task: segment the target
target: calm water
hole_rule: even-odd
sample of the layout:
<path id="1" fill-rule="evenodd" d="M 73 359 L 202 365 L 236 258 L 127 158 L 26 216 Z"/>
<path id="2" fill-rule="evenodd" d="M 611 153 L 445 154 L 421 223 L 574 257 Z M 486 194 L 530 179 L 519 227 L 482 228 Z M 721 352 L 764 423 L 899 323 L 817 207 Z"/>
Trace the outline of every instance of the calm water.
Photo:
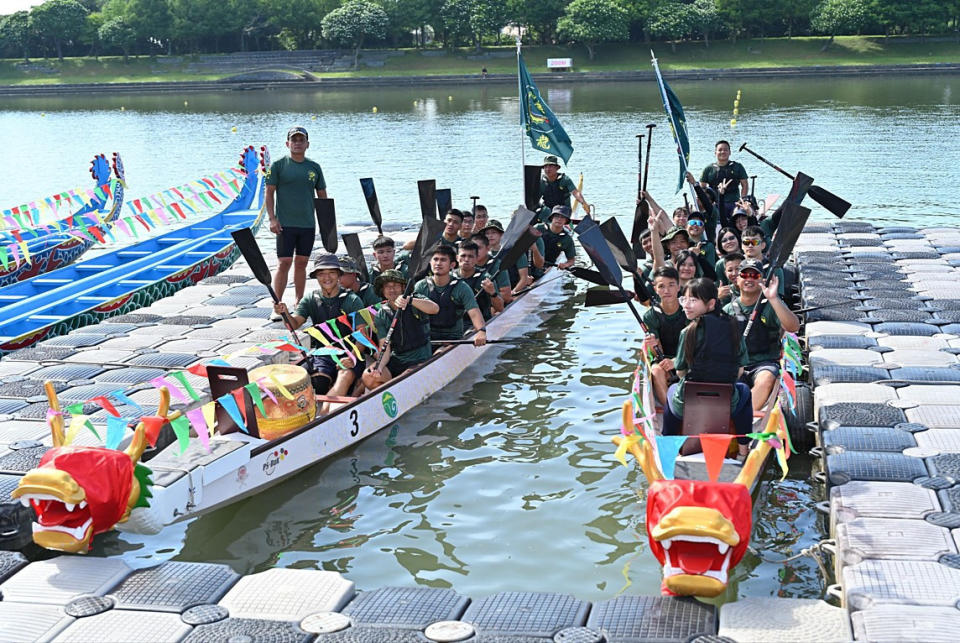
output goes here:
<path id="1" fill-rule="evenodd" d="M 475 596 L 502 590 L 562 591 L 595 601 L 621 593 L 657 593 L 660 571 L 646 545 L 642 475 L 615 462 L 609 438 L 616 433 L 639 339 L 630 316 L 618 308 L 582 309 L 582 286 L 571 285 L 549 306 L 553 316 L 531 334 L 545 343 L 520 345 L 484 360 L 423 407 L 364 442 L 262 494 L 152 537 L 110 535 L 98 542 L 96 553 L 123 556 L 136 566 L 167 558 L 224 562 L 245 573 L 280 566 L 341 570 L 361 588 L 418 584 L 447 587 Z M 87 183 L 86 167 L 93 153 L 122 152 L 132 195 L 146 195 L 233 164 L 242 145 L 267 143 L 279 156 L 285 131 L 293 123 L 305 123 L 313 135 L 310 156 L 321 162 L 341 221 L 360 221 L 367 217 L 357 178 L 375 176 L 385 220 L 400 223 L 417 220 L 416 179 L 430 178 L 453 190 L 455 204 L 468 208 L 470 194 L 478 194 L 494 216 L 507 216 L 521 199 L 516 95 L 508 84 L 482 88 L 363 90 L 316 93 L 240 92 L 207 95 L 8 99 L 0 106 L 0 141 L 20 162 L 0 188 L 2 208 Z M 846 218 L 915 225 L 953 224 L 960 209 L 951 195 L 960 173 L 955 162 L 958 108 L 952 101 L 960 76 L 914 78 L 678 83 L 673 87 L 685 105 L 694 148 L 691 166 L 698 169 L 712 159 L 712 144 L 718 137 L 743 142 L 789 170 L 803 170 L 855 204 Z M 657 122 L 649 188 L 664 206 L 675 205 L 676 155 L 652 84 L 587 84 L 545 91 L 576 145 L 569 172 L 585 174 L 584 192 L 602 217 L 632 213 L 636 184 L 636 138 L 647 122 Z M 820 597 L 822 587 L 815 563 L 802 558 L 785 567 L 769 561 L 791 555 L 822 537 L 822 525 L 811 507 L 821 492 L 807 484 L 810 463 L 795 457 L 788 481 L 764 483 L 756 505 L 754 542 L 764 559 L 749 553 L 735 573 L 735 594 Z M 757 178 L 757 196 L 787 191 L 787 180 L 749 157 L 735 154 Z M 737 88 L 742 91 L 738 127 L 728 125 Z"/>

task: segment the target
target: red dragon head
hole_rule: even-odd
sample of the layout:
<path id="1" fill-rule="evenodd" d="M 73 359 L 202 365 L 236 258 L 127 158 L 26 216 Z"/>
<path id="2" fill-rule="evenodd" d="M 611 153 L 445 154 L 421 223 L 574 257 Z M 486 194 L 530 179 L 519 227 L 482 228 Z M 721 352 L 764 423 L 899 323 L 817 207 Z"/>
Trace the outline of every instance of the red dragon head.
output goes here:
<path id="1" fill-rule="evenodd" d="M 38 518 L 33 527 L 33 541 L 42 547 L 73 553 L 86 553 L 95 535 L 111 530 L 119 522 L 126 521 L 134 507 L 146 505 L 149 470 L 137 463 L 147 444 L 145 423 L 138 424 L 129 448 L 123 452 L 103 447 L 80 447 L 64 446 L 63 416 L 57 415 L 49 418 L 54 447 L 45 453 L 38 466 L 23 477 L 11 495 L 26 506 L 33 506 Z M 169 406 L 169 392 L 162 387 L 158 414 L 165 417 Z M 59 404 L 52 386 L 46 383 L 47 392 L 53 411 L 59 411 Z"/>
<path id="2" fill-rule="evenodd" d="M 750 540 L 752 528 L 752 504 L 750 489 L 770 449 L 766 441 L 754 448 L 734 482 L 726 483 L 697 480 L 667 480 L 660 471 L 650 443 L 646 440 L 629 445 L 629 450 L 639 463 L 649 483 L 646 512 L 646 526 L 651 550 L 663 567 L 664 576 L 661 589 L 664 595 L 715 597 L 726 589 L 730 571 L 742 560 Z M 628 401 L 624 405 L 624 426 L 633 426 L 632 404 Z M 619 445 L 624 439 L 617 435 L 613 441 Z M 779 418 L 771 417 L 771 424 Z"/>

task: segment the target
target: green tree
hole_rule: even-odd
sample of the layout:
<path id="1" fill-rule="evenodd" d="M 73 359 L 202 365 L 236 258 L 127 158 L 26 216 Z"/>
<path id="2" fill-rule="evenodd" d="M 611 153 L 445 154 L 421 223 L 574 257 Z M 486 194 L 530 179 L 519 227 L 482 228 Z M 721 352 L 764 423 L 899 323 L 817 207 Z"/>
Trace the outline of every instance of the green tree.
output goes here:
<path id="1" fill-rule="evenodd" d="M 124 63 L 128 63 L 130 51 L 137 41 L 137 35 L 135 30 L 127 21 L 124 17 L 115 17 L 107 20 L 100 28 L 98 32 L 99 39 L 106 47 L 120 49 L 123 54 Z"/>
<path id="2" fill-rule="evenodd" d="M 671 51 L 676 52 L 676 41 L 683 38 L 692 32 L 694 27 L 694 12 L 692 6 L 678 2 L 668 2 L 657 7 L 651 15 L 648 29 L 655 38 L 662 38 L 670 41 Z"/>
<path id="3" fill-rule="evenodd" d="M 767 21 L 770 10 L 770 4 L 764 0 L 716 0 L 716 5 L 721 21 L 734 39 L 743 35 L 758 34 L 762 39 L 766 34 Z"/>
<path id="4" fill-rule="evenodd" d="M 816 7 L 811 20 L 811 27 L 815 32 L 831 36 L 822 49 L 825 50 L 834 40 L 836 34 L 858 32 L 867 21 L 868 11 L 866 0 L 825 0 Z"/>
<path id="5" fill-rule="evenodd" d="M 380 6 L 366 0 L 350 0 L 341 7 L 330 12 L 322 20 L 322 32 L 324 38 L 338 43 L 343 46 L 352 47 L 354 51 L 354 69 L 358 69 L 358 61 L 360 49 L 367 38 L 381 39 L 386 37 L 388 22 L 387 15 Z"/>
<path id="6" fill-rule="evenodd" d="M 262 4 L 267 26 L 267 32 L 285 48 L 312 48 L 322 39 L 322 19 L 340 5 L 336 0 L 262 0 Z"/>
<path id="7" fill-rule="evenodd" d="M 507 6 L 505 0 L 474 0 L 470 21 L 470 27 L 476 38 L 476 47 L 479 52 L 484 35 L 494 35 L 499 42 L 500 31 L 508 22 Z"/>
<path id="8" fill-rule="evenodd" d="M 709 39 L 710 33 L 716 30 L 721 23 L 719 14 L 715 0 L 694 0 L 689 9 L 691 26 L 701 33 L 704 40 L 705 46 L 709 47 Z"/>
<path id="9" fill-rule="evenodd" d="M 31 28 L 28 11 L 19 11 L 0 18 L 0 50 L 22 55 L 24 61 L 29 63 L 29 46 L 31 35 Z"/>
<path id="10" fill-rule="evenodd" d="M 47 2 L 33 8 L 30 13 L 30 22 L 32 27 L 40 37 L 53 42 L 59 61 L 63 61 L 62 46 L 64 42 L 70 42 L 82 34 L 88 12 L 86 8 L 75 0 L 47 0 Z"/>
<path id="11" fill-rule="evenodd" d="M 171 32 L 173 20 L 170 11 L 168 0 L 127 0 L 126 9 L 123 15 L 129 27 L 134 31 L 136 39 L 144 43 L 165 49 L 169 55 L 171 48 Z"/>
<path id="12" fill-rule="evenodd" d="M 473 0 L 445 0 L 441 10 L 444 47 L 455 47 L 463 41 L 471 32 L 471 26 L 470 21 L 474 3 Z"/>
<path id="13" fill-rule="evenodd" d="M 567 0 L 538 0 L 534 2 L 527 0 L 507 0 L 508 15 L 512 23 L 522 28 L 529 34 L 535 37 L 540 44 L 549 44 L 554 36 L 558 19 L 562 16 L 565 8 L 568 3 Z"/>
<path id="14" fill-rule="evenodd" d="M 583 44 L 587 48 L 589 60 L 595 59 L 595 48 L 598 43 L 611 42 L 627 40 L 629 36 L 628 25 L 629 16 L 627 11 L 613 0 L 574 0 L 566 8 L 564 16 L 559 19 L 557 28 L 558 36 L 572 42 Z"/>

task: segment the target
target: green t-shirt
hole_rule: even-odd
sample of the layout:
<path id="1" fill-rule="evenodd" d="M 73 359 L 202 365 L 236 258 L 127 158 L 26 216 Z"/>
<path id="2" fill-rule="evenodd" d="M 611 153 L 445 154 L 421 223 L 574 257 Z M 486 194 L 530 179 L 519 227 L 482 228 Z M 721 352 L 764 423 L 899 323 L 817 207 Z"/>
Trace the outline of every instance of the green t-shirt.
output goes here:
<path id="1" fill-rule="evenodd" d="M 463 314 L 470 310 L 479 308 L 471 288 L 461 280 L 455 279 L 445 286 L 441 287 L 436 286 L 431 276 L 417 282 L 414 288 L 414 294 L 439 303 L 438 299 L 446 305 L 454 307 L 452 314 L 455 318 L 452 325 L 442 327 L 435 324 L 449 319 L 450 312 L 441 309 L 437 314 L 430 317 L 431 326 L 430 335 L 432 340 L 445 339 L 461 339 L 464 333 Z M 436 293 L 435 298 L 430 297 L 431 292 Z"/>
<path id="2" fill-rule="evenodd" d="M 394 263 L 394 269 L 399 270 L 404 277 L 409 277 L 409 266 L 407 265 L 410 258 L 410 253 L 406 251 L 397 250 L 395 254 Z M 368 265 L 368 270 L 370 277 L 371 283 L 374 283 L 376 278 L 382 271 L 377 263 L 375 262 Z"/>
<path id="3" fill-rule="evenodd" d="M 428 340 L 421 347 L 402 352 L 396 352 L 391 348 L 391 355 L 405 365 L 413 365 L 427 360 L 431 355 L 431 347 Z M 376 313 L 373 320 L 377 335 L 380 339 L 386 337 L 396 312 L 390 306 L 385 306 Z M 412 303 L 407 305 L 412 309 L 413 318 L 425 326 L 429 326 L 428 315 L 413 307 Z M 429 330 L 425 334 L 429 339 Z"/>
<path id="4" fill-rule="evenodd" d="M 573 259 L 576 255 L 575 245 L 571 236 L 564 230 L 557 234 L 551 231 L 548 225 L 542 224 L 537 224 L 537 229 L 541 231 L 542 235 L 537 241 L 542 241 L 543 245 L 542 251 L 546 262 L 550 264 L 555 264 L 560 262 L 559 258 L 562 253 L 565 257 L 565 260 Z"/>
<path id="5" fill-rule="evenodd" d="M 751 330 L 751 336 L 755 333 L 761 333 L 767 336 L 763 349 L 751 353 L 749 349 L 751 342 L 747 341 L 743 346 L 743 366 L 750 366 L 765 361 L 779 362 L 781 354 L 780 333 L 782 326 L 770 302 L 765 302 Z M 737 299 L 724 306 L 723 311 L 736 318 L 743 329 L 753 310 L 753 306 L 743 307 Z"/>
<path id="6" fill-rule="evenodd" d="M 276 216 L 282 226 L 297 227 L 315 229 L 314 199 L 316 190 L 326 190 L 326 185 L 320 165 L 306 157 L 303 162 L 295 162 L 288 155 L 273 162 L 264 183 L 276 186 Z"/>
<path id="7" fill-rule="evenodd" d="M 683 329 L 688 322 L 682 307 L 678 307 L 677 311 L 672 314 L 668 314 L 660 310 L 660 314 L 651 307 L 644 311 L 642 318 L 644 323 L 653 335 L 660 341 L 662 349 L 666 357 L 671 358 L 675 357 L 675 352 L 671 350 L 674 345 L 671 337 L 662 337 L 662 332 L 667 329 L 662 326 L 666 325 L 674 329 L 678 328 Z"/>
<path id="8" fill-rule="evenodd" d="M 744 167 L 738 162 L 730 160 L 727 164 L 721 167 L 717 163 L 713 163 L 705 167 L 700 177 L 700 181 L 709 185 L 715 189 L 717 189 L 720 183 L 728 179 L 733 179 L 722 196 L 723 203 L 735 203 L 740 197 L 740 181 L 749 179 L 748 175 Z"/>
<path id="9" fill-rule="evenodd" d="M 701 236 L 702 250 L 702 254 L 708 263 L 716 263 L 717 259 L 717 255 L 715 246 L 712 242 L 708 241 L 705 236 Z"/>
<path id="10" fill-rule="evenodd" d="M 567 174 L 560 173 L 556 181 L 549 181 L 545 176 L 541 176 L 541 193 L 544 197 L 544 206 L 551 208 L 557 205 L 565 205 L 569 207 L 571 205 L 570 194 L 577 189 L 575 183 Z M 550 202 L 546 196 L 558 188 L 566 193 L 566 198 L 556 202 Z"/>
<path id="11" fill-rule="evenodd" d="M 501 272 L 499 270 L 499 262 L 489 257 L 487 263 L 483 265 L 477 265 L 475 270 L 486 272 L 494 282 L 498 290 L 501 288 L 510 288 L 509 274 L 505 271 Z"/>
<path id="12" fill-rule="evenodd" d="M 361 287 L 356 293 L 364 304 L 368 306 L 374 305 L 382 301 L 380 297 L 376 293 L 372 285 L 368 283 L 362 283 Z"/>
<path id="13" fill-rule="evenodd" d="M 678 383 L 670 403 L 672 409 L 676 415 L 682 416 L 684 411 L 684 394 L 686 379 L 686 372 Z M 678 373 L 690 370 L 691 366 L 685 362 L 685 345 L 688 335 L 686 327 L 680 334 L 678 352 L 674 364 Z M 739 392 L 734 385 L 731 397 L 731 414 L 740 402 Z M 696 339 L 698 343 L 703 341 L 705 330 L 699 325 L 696 332 Z M 746 352 L 742 338 L 740 347 L 741 365 L 743 365 Z"/>
<path id="14" fill-rule="evenodd" d="M 324 322 L 328 322 L 345 313 L 355 312 L 365 308 L 363 302 L 356 294 L 340 287 L 338 295 L 332 298 L 324 297 L 321 290 L 315 290 L 303 297 L 297 306 L 294 314 L 309 320 L 313 326 Z M 316 347 L 322 345 L 311 339 L 312 345 Z M 341 331 L 350 331 L 342 327 Z"/>

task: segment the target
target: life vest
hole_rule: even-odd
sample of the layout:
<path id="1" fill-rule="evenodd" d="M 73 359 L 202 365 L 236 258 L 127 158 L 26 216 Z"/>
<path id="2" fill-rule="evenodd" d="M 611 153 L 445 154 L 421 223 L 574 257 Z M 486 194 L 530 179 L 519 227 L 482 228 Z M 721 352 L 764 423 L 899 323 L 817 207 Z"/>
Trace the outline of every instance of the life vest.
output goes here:
<path id="1" fill-rule="evenodd" d="M 547 207 L 551 208 L 557 205 L 569 205 L 571 192 L 561 184 L 566 175 L 559 173 L 556 181 L 551 181 L 544 179 L 541 183 L 541 188 L 543 203 Z"/>
<path id="2" fill-rule="evenodd" d="M 759 354 L 776 352 L 780 339 L 780 329 L 767 327 L 762 321 L 763 310 L 758 311 L 758 318 L 753 325 L 745 340 L 747 351 L 750 356 Z M 736 312 L 735 316 L 738 322 L 741 333 L 745 330 L 750 316 L 753 310 L 752 306 L 749 311 L 743 309 L 739 298 L 732 300 L 733 307 Z M 755 305 L 759 305 L 760 300 Z"/>
<path id="3" fill-rule="evenodd" d="M 416 316 L 411 302 L 405 309 L 395 311 L 399 316 L 391 341 L 393 354 L 404 353 L 417 349 L 429 342 L 429 335 L 424 322 Z"/>
<path id="4" fill-rule="evenodd" d="M 726 189 L 723 197 L 723 201 L 731 201 L 730 195 L 735 195 L 739 199 L 740 191 L 740 180 L 736 175 L 737 162 L 730 160 L 725 166 L 721 166 L 717 163 L 711 164 L 714 171 L 713 178 L 714 182 L 708 184 L 717 191 L 719 184 L 728 179 L 732 181 Z"/>
<path id="5" fill-rule="evenodd" d="M 476 300 L 484 320 L 489 320 L 492 315 L 491 311 L 492 303 L 490 296 L 482 287 L 482 281 L 486 278 L 490 277 L 484 271 L 476 269 L 474 275 L 469 278 L 459 277 L 463 282 L 468 285 L 475 294 Z M 469 321 L 465 312 L 464 314 L 464 321 Z"/>
<path id="6" fill-rule="evenodd" d="M 693 363 L 687 375 L 688 381 L 723 383 L 733 383 L 738 379 L 739 366 L 739 342 L 732 335 L 731 317 L 721 312 L 711 314 L 706 314 L 700 317 L 698 327 L 704 329 L 703 340 L 696 344 Z"/>
<path id="7" fill-rule="evenodd" d="M 429 319 L 431 328 L 445 329 L 455 327 L 465 310 L 452 300 L 453 289 L 460 280 L 452 276 L 450 283 L 443 287 L 436 286 L 432 279 L 428 280 L 428 298 L 439 306 L 440 310 Z"/>
<path id="8" fill-rule="evenodd" d="M 542 238 L 544 245 L 544 259 L 546 263 L 555 264 L 562 251 L 563 243 L 563 238 L 567 236 L 566 232 L 562 232 L 558 234 L 547 228 L 542 233 Z"/>
<path id="9" fill-rule="evenodd" d="M 672 319 L 658 306 L 654 306 L 653 310 L 659 321 L 659 339 L 662 351 L 667 356 L 676 356 L 678 349 L 680 333 L 689 322 L 683 314 L 677 315 Z"/>

